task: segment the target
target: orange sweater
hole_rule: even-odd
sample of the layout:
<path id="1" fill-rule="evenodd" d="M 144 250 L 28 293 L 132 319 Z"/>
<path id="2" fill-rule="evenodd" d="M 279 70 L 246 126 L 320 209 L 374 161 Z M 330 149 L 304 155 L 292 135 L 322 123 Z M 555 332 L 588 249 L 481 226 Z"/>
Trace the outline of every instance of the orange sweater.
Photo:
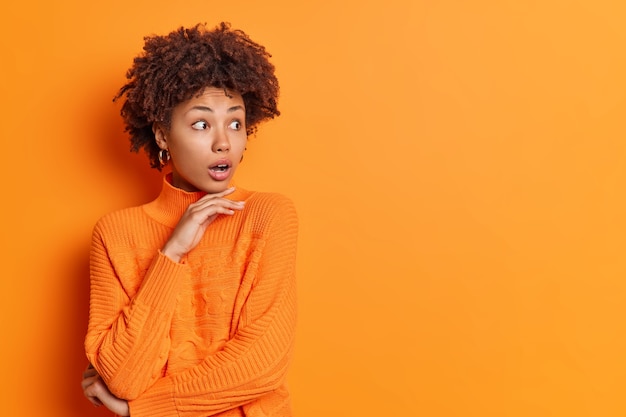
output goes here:
<path id="1" fill-rule="evenodd" d="M 246 201 L 245 209 L 230 216 L 219 216 L 208 228 L 201 242 L 178 264 L 159 252 L 189 204 L 198 200 L 204 193 L 188 193 L 173 187 L 165 180 L 161 194 L 149 204 L 111 213 L 98 221 L 94 229 L 90 259 L 91 287 L 89 321 L 85 344 L 87 356 L 114 395 L 128 400 L 132 417 L 187 416 L 291 416 L 290 398 L 285 386 L 285 378 L 293 348 L 296 319 L 295 263 L 297 236 L 297 216 L 292 202 L 279 194 L 251 192 L 239 189 L 228 198 Z"/>

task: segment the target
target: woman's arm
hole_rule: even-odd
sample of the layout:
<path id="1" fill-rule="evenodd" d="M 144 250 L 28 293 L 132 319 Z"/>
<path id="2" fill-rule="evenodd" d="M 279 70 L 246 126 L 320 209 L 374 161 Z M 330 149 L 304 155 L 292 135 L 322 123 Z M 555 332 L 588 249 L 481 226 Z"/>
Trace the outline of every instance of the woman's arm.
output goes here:
<path id="1" fill-rule="evenodd" d="M 236 332 L 220 351 L 206 358 L 198 365 L 178 374 L 162 378 L 156 384 L 130 403 L 132 417 L 181 415 L 211 415 L 249 403 L 277 389 L 283 385 L 293 350 L 297 310 L 296 305 L 295 264 L 297 240 L 297 215 L 291 202 L 283 198 L 270 215 L 263 234 L 264 244 L 258 261 L 256 277 L 242 308 L 243 318 Z"/>
<path id="2" fill-rule="evenodd" d="M 146 271 L 142 270 L 141 251 L 147 248 L 133 248 L 128 235 L 146 233 L 150 226 L 141 223 L 143 217 L 135 211 L 118 212 L 98 222 L 94 230 L 90 259 L 91 283 L 89 324 L 85 344 L 88 358 L 106 383 L 111 392 L 120 398 L 135 399 L 162 376 L 169 352 L 171 319 L 177 303 L 176 298 L 183 281 L 188 280 L 190 272 L 187 266 L 176 262 L 196 245 L 210 223 L 220 214 L 230 215 L 243 208 L 243 204 L 225 199 L 235 189 L 228 189 L 220 193 L 208 194 L 189 206 L 170 236 L 164 236 L 167 240 L 163 252 L 143 254 L 144 258 L 154 256 Z M 125 283 L 120 278 L 120 269 L 124 270 Z M 172 260 L 172 247 L 177 256 Z"/>
<path id="3" fill-rule="evenodd" d="M 93 366 L 90 363 L 83 374 L 83 379 L 81 383 L 84 395 L 87 397 L 94 406 L 99 407 L 103 405 L 108 409 L 119 416 L 130 416 L 129 411 L 128 402 L 115 397 L 108 389 Z"/>
<path id="4" fill-rule="evenodd" d="M 91 278 L 89 323 L 85 342 L 87 356 L 114 395 L 120 398 L 128 399 L 135 398 L 162 376 L 162 370 L 166 362 L 170 344 L 169 331 L 178 289 L 188 272 L 184 265 L 176 264 L 160 253 L 155 256 L 147 271 L 143 272 L 139 266 L 131 265 L 137 261 L 123 252 L 130 250 L 115 243 L 105 242 L 104 237 L 111 233 L 109 229 L 120 227 L 116 222 L 97 224 L 94 233 L 90 260 Z M 116 268 L 123 269 L 127 281 L 132 278 L 135 282 L 122 284 Z M 139 289 L 128 288 L 134 286 Z"/>

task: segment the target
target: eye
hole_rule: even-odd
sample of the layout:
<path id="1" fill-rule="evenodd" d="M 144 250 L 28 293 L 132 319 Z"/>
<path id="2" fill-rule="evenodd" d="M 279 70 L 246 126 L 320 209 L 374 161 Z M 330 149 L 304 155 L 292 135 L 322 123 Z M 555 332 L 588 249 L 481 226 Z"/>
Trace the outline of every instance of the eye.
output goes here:
<path id="1" fill-rule="evenodd" d="M 230 128 L 237 131 L 241 129 L 241 122 L 237 120 L 234 120 L 230 123 L 229 128 Z"/>
<path id="2" fill-rule="evenodd" d="M 198 121 L 193 124 L 192 123 L 192 128 L 198 130 L 204 130 L 208 128 L 208 123 L 204 121 Z"/>

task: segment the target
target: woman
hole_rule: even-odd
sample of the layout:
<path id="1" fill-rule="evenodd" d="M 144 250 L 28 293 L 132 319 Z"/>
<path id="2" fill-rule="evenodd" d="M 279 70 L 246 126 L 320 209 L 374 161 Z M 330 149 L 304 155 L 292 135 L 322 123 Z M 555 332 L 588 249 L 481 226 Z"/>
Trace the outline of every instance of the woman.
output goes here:
<path id="1" fill-rule="evenodd" d="M 232 178 L 243 157 L 248 135 L 254 133 L 259 123 L 278 116 L 277 102 L 279 87 L 267 51 L 242 32 L 223 24 L 210 31 L 201 25 L 177 30 L 165 36 L 146 37 L 143 55 L 136 58 L 116 99 L 124 99 L 122 114 L 134 151 L 144 148 L 154 169 L 169 165 L 171 173 L 165 174 L 161 193 L 152 203 L 107 214 L 94 227 L 90 263 L 91 287 L 89 324 L 84 346 L 90 363 L 81 383 L 85 394 L 95 405 L 103 405 L 118 414 L 134 416 L 290 416 L 292 412 L 285 379 L 293 348 L 296 318 L 295 262 L 297 234 L 297 216 L 292 201 L 278 194 L 253 192 L 232 187 Z"/>

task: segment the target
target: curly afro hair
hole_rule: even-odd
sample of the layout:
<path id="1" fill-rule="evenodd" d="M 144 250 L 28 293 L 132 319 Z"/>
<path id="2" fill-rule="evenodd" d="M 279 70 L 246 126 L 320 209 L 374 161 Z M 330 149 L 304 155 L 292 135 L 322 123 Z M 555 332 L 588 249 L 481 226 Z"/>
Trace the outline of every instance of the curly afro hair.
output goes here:
<path id="1" fill-rule="evenodd" d="M 159 148 L 155 141 L 152 126 L 156 121 L 169 128 L 172 108 L 200 93 L 207 87 L 221 88 L 241 94 L 245 103 L 247 135 L 255 133 L 259 123 L 280 115 L 277 105 L 279 86 L 274 67 L 269 61 L 270 55 L 264 47 L 252 41 L 243 31 L 231 29 L 230 24 L 223 22 L 212 30 L 207 30 L 205 25 L 199 24 L 190 28 L 181 27 L 165 36 L 149 36 L 144 38 L 145 43 L 142 54 L 136 57 L 126 75 L 128 81 L 119 91 L 113 100 L 124 99 L 121 111 L 126 131 L 130 134 L 131 150 L 137 152 L 143 147 L 149 157 L 152 168 L 162 169 L 158 159 Z"/>

